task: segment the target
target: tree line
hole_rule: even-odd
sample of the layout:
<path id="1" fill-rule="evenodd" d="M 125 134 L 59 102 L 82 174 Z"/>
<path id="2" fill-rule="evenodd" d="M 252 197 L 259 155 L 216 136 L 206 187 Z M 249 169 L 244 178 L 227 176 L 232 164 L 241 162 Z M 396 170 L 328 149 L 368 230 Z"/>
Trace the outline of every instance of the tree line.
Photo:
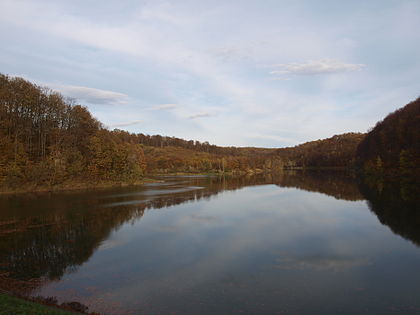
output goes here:
<path id="1" fill-rule="evenodd" d="M 222 147 L 203 142 L 158 135 L 136 134 L 117 129 L 107 130 L 86 108 L 48 88 L 39 86 L 21 78 L 0 74 L 0 187 L 20 187 L 25 184 L 36 186 L 53 186 L 65 183 L 134 182 L 146 174 L 183 172 L 242 173 L 269 172 L 297 168 L 352 168 L 356 167 L 369 171 L 382 171 L 390 169 L 398 169 L 408 173 L 418 169 L 420 148 L 420 103 L 419 99 L 396 111 L 377 124 L 368 134 L 356 133 L 348 133 L 321 140 L 312 141 L 293 147 L 274 149 L 247 147 Z"/>
<path id="2" fill-rule="evenodd" d="M 123 181 L 134 180 L 143 174 L 145 167 L 145 160 L 142 148 L 139 144 L 132 141 L 126 141 L 119 132 L 106 130 L 99 121 L 95 119 L 85 107 L 75 104 L 73 100 L 67 99 L 58 93 L 47 88 L 38 86 L 20 78 L 11 77 L 0 74 L 0 177 L 2 184 L 11 187 L 16 187 L 26 183 L 37 185 L 55 185 L 70 179 L 91 180 L 97 181 L 106 180 L 119 180 Z"/>

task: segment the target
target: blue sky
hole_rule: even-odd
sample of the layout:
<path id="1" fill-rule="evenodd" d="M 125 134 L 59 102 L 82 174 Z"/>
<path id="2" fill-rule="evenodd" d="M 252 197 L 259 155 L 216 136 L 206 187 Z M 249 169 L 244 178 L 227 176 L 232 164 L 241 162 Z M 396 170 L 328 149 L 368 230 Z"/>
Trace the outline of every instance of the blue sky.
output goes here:
<path id="1" fill-rule="evenodd" d="M 225 145 L 269 147 L 283 147 L 351 131 L 364 132 L 387 114 L 420 96 L 420 1 L 197 1 L 88 1 L 0 0 L 0 73 L 24 77 L 38 84 L 51 87 L 87 106 L 94 115 L 107 126 L 135 132 L 173 136 Z"/>

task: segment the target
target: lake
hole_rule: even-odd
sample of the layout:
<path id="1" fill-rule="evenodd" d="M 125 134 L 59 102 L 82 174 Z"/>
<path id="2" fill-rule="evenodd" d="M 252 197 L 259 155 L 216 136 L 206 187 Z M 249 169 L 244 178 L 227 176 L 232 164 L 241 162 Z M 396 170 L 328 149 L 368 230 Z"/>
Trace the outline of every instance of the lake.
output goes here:
<path id="1" fill-rule="evenodd" d="M 160 177 L 158 182 L 135 187 L 117 188 L 94 191 L 0 196 L 0 279 L 0 288 L 32 296 L 54 296 L 60 301 L 78 301 L 88 306 L 89 310 L 107 314 L 336 314 L 420 314 L 420 210 L 416 186 L 388 183 L 363 181 L 350 174 L 338 172 L 285 172 L 278 174 L 231 178 L 198 176 Z"/>

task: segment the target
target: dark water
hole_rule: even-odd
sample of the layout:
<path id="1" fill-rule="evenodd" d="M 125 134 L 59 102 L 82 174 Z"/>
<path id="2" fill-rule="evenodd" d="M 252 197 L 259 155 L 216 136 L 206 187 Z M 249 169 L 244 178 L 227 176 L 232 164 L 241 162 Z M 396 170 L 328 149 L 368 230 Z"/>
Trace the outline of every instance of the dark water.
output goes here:
<path id="1" fill-rule="evenodd" d="M 30 295 L 55 296 L 61 301 L 78 301 L 89 306 L 89 310 L 109 314 L 232 314 L 236 313 L 285 314 L 420 314 L 420 211 L 416 185 L 362 181 L 344 173 L 307 172 L 243 178 L 193 177 L 166 177 L 164 182 L 134 188 L 114 189 L 93 192 L 10 196 L 0 196 L 0 285 Z"/>

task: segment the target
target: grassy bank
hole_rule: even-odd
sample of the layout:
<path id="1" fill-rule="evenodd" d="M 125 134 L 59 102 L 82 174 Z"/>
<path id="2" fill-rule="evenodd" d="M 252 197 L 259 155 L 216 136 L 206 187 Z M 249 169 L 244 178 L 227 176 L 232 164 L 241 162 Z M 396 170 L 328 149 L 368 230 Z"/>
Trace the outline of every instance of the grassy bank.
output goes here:
<path id="1" fill-rule="evenodd" d="M 9 315 L 28 314 L 32 314 L 36 315 L 40 314 L 47 315 L 63 315 L 78 314 L 76 313 L 70 312 L 56 308 L 35 303 L 22 299 L 14 297 L 4 294 L 0 293 L 0 315 Z"/>

